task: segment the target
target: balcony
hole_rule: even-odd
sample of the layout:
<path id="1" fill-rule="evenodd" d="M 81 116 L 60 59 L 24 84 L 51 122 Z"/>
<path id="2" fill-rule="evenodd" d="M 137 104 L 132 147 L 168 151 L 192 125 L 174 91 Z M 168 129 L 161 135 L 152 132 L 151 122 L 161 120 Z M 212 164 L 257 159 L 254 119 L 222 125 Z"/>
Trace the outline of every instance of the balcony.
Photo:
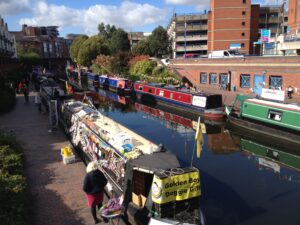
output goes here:
<path id="1" fill-rule="evenodd" d="M 186 46 L 186 49 L 184 46 L 180 46 L 176 47 L 176 52 L 191 51 L 206 50 L 208 50 L 208 46 L 206 45 L 193 45 L 189 46 Z"/>
<path id="2" fill-rule="evenodd" d="M 184 26 L 177 26 L 175 29 L 176 32 L 193 31 L 206 30 L 208 29 L 208 25 L 187 25 L 186 27 Z"/>
<path id="3" fill-rule="evenodd" d="M 189 15 L 181 16 L 177 16 L 176 19 L 177 22 L 192 21 L 202 20 L 206 20 L 208 19 L 208 15 L 207 14 L 204 14 L 200 15 Z"/>
<path id="4" fill-rule="evenodd" d="M 180 41 L 184 42 L 185 41 L 192 41 L 207 40 L 208 38 L 208 36 L 206 35 L 187 35 L 186 37 L 182 36 L 180 36 L 176 37 L 176 42 L 180 42 Z"/>

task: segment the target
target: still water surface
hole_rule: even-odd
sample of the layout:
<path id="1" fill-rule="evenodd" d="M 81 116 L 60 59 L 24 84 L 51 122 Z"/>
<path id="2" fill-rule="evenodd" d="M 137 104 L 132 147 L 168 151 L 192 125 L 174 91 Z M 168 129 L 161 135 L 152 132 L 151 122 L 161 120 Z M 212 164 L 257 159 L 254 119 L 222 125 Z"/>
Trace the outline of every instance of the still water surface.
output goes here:
<path id="1" fill-rule="evenodd" d="M 260 144 L 256 141 L 251 141 L 229 131 L 224 128 L 225 122 L 215 125 L 210 122 L 206 124 L 207 133 L 203 135 L 205 142 L 200 157 L 195 153 L 194 140 L 195 132 L 190 124 L 196 118 L 182 118 L 179 123 L 171 122 L 170 118 L 174 119 L 174 115 L 167 113 L 160 109 L 148 107 L 138 103 L 134 104 L 123 104 L 126 99 L 110 92 L 100 91 L 100 96 L 106 95 L 100 98 L 99 111 L 157 144 L 161 143 L 176 155 L 183 166 L 193 165 L 199 169 L 201 178 L 201 190 L 202 194 L 200 200 L 201 208 L 205 216 L 207 225 L 232 225 L 236 224 L 263 225 L 300 225 L 300 211 L 299 207 L 300 201 L 300 157 L 292 154 L 277 155 L 278 150 Z M 262 156 L 264 151 L 268 153 L 268 157 Z M 284 159 L 285 165 L 277 161 Z M 169 120 L 163 119 L 168 116 Z"/>

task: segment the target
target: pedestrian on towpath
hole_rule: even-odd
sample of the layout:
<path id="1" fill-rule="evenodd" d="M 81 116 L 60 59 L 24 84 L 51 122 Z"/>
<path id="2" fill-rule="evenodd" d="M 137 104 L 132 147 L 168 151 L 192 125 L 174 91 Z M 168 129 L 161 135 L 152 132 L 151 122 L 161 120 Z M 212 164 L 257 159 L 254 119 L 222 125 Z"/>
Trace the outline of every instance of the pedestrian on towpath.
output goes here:
<path id="1" fill-rule="evenodd" d="M 96 217 L 96 206 L 99 210 L 102 206 L 104 192 L 104 188 L 107 184 L 107 180 L 103 173 L 98 169 L 97 164 L 96 162 L 90 162 L 87 167 L 86 169 L 87 173 L 84 179 L 83 189 L 87 196 L 88 204 L 88 205 L 91 209 L 91 211 L 95 224 L 96 224 L 102 221 Z"/>
<path id="2" fill-rule="evenodd" d="M 291 99 L 292 98 L 293 88 L 290 86 L 288 86 L 287 95 L 288 93 L 288 98 Z"/>

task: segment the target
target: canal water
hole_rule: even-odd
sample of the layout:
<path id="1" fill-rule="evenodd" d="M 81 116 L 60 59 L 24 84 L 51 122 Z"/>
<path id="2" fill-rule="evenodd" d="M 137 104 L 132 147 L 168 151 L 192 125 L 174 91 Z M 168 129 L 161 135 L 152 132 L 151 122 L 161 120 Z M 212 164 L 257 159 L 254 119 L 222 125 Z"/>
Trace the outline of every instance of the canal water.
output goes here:
<path id="1" fill-rule="evenodd" d="M 131 103 L 129 98 L 122 97 L 110 92 L 99 90 L 99 111 L 157 144 L 162 144 L 176 155 L 181 163 L 186 166 L 193 165 L 199 169 L 201 178 L 201 196 L 200 201 L 201 209 L 205 217 L 207 225 L 233 225 L 237 224 L 262 225 L 300 225 L 299 209 L 300 197 L 300 156 L 289 153 L 289 149 L 283 146 L 286 149 L 276 149 L 268 145 L 260 143 L 260 137 L 250 139 L 241 134 L 236 134 L 226 129 L 226 122 L 204 121 L 205 129 L 203 150 L 200 155 L 195 152 L 195 132 L 191 123 L 198 119 L 192 116 L 183 117 L 174 112 L 155 106 L 151 106 L 140 103 Z"/>

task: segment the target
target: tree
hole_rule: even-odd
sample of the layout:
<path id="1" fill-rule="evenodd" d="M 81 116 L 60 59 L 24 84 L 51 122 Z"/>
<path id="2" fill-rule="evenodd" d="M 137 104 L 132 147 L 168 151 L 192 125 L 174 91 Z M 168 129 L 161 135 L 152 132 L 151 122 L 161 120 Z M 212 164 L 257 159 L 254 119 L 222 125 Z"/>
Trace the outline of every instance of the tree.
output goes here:
<path id="1" fill-rule="evenodd" d="M 128 34 L 122 29 L 118 28 L 117 30 L 113 32 L 111 37 L 109 41 L 109 45 L 111 53 L 124 52 L 128 52 L 130 49 L 130 43 L 128 38 Z"/>
<path id="2" fill-rule="evenodd" d="M 116 31 L 116 27 L 114 25 L 110 26 L 109 24 L 105 25 L 102 21 L 98 26 L 98 31 L 100 32 L 97 34 L 101 37 L 102 37 L 106 40 L 110 39 L 111 38 L 113 33 Z"/>
<path id="3" fill-rule="evenodd" d="M 157 62 L 148 60 L 146 61 L 140 61 L 136 62 L 132 67 L 131 65 L 130 71 L 129 71 L 131 75 L 152 75 L 152 72 L 155 67 L 156 67 L 156 63 Z"/>
<path id="4" fill-rule="evenodd" d="M 92 60 L 96 58 L 97 56 L 101 54 L 108 55 L 109 53 L 109 49 L 107 45 L 105 43 L 104 39 L 96 35 L 89 38 L 85 41 L 84 41 L 79 50 L 78 55 L 78 62 L 80 65 L 89 66 L 92 64 Z"/>
<path id="5" fill-rule="evenodd" d="M 114 58 L 111 62 L 110 67 L 110 71 L 111 71 L 116 74 L 122 74 L 124 75 L 128 73 L 128 69 L 129 69 L 128 63 L 131 57 L 131 54 L 127 52 L 120 52 L 116 54 L 115 54 L 113 58 Z"/>
<path id="6" fill-rule="evenodd" d="M 149 45 L 151 50 L 152 56 L 159 57 L 159 58 L 170 53 L 170 43 L 167 32 L 162 26 L 158 26 L 152 33 L 149 37 Z"/>
<path id="7" fill-rule="evenodd" d="M 85 35 L 81 35 L 83 36 L 76 37 L 72 43 L 70 47 L 70 56 L 73 61 L 77 63 L 78 61 L 78 55 L 81 45 L 82 47 L 83 42 L 85 42 L 88 38 L 89 37 Z"/>
<path id="8" fill-rule="evenodd" d="M 135 45 L 133 46 L 132 51 L 133 55 L 150 55 L 152 54 L 150 46 L 150 43 L 148 39 L 145 39 L 140 41 Z"/>

